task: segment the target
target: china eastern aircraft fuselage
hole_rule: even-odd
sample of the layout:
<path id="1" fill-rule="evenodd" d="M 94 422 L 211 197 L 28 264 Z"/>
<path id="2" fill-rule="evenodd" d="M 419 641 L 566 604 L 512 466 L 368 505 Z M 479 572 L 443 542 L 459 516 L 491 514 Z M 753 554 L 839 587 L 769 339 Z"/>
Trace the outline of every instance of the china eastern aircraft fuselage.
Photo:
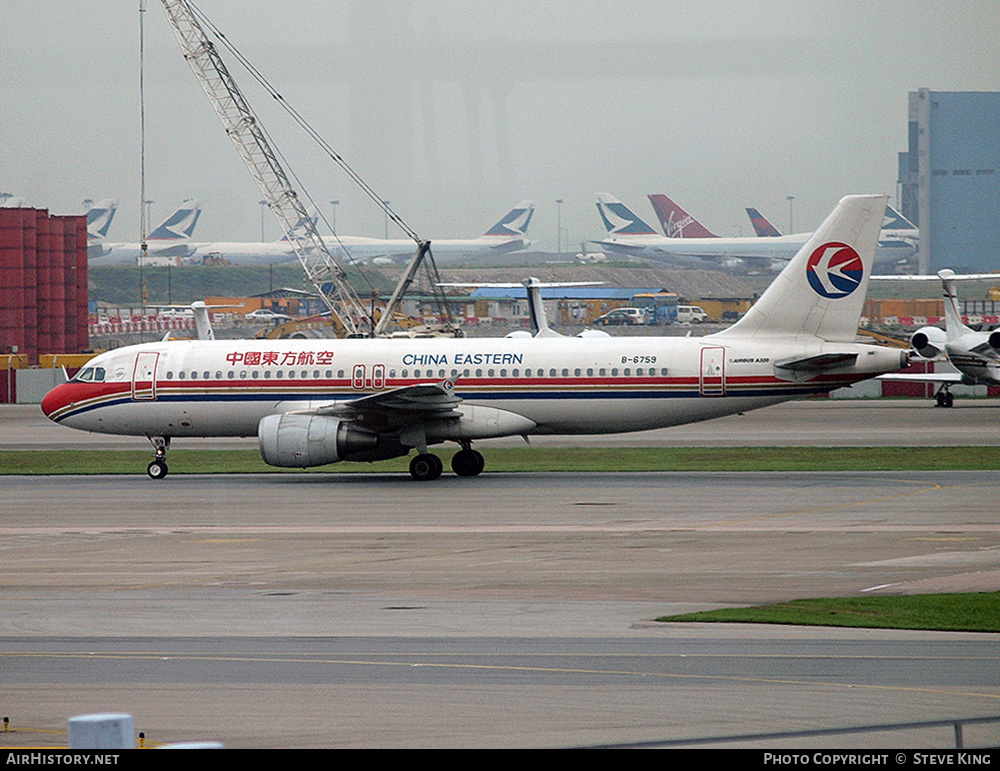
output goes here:
<path id="1" fill-rule="evenodd" d="M 94 358 L 73 380 L 50 391 L 41 405 L 46 415 L 62 425 L 91 431 L 149 437 L 156 449 L 149 476 L 164 476 L 163 455 L 172 437 L 257 436 L 264 461 L 276 466 L 309 467 L 344 460 L 372 461 L 405 455 L 416 449 L 410 472 L 417 479 L 432 479 L 441 474 L 441 462 L 427 447 L 451 440 L 462 445 L 451 464 L 457 474 L 470 477 L 483 470 L 482 456 L 470 447 L 475 440 L 515 435 L 615 433 L 657 428 L 714 418 L 830 390 L 906 366 L 905 352 L 854 342 L 885 197 L 847 197 L 741 321 L 724 332 L 701 338 L 510 338 L 242 341 L 170 341 L 121 348 Z"/>

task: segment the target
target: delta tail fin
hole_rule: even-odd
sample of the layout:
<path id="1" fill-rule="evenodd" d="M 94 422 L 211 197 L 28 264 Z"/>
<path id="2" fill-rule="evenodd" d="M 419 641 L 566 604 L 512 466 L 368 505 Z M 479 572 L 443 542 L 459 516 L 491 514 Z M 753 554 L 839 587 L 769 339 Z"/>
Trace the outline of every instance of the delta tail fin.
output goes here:
<path id="1" fill-rule="evenodd" d="M 609 194 L 601 193 L 597 195 L 597 207 L 602 220 L 609 235 L 618 236 L 657 235 L 655 230 L 644 221 L 621 201 Z"/>
<path id="2" fill-rule="evenodd" d="M 201 212 L 201 202 L 194 199 L 187 199 L 147 236 L 147 240 L 181 240 L 190 239 Z"/>
<path id="3" fill-rule="evenodd" d="M 665 235 L 671 238 L 714 238 L 718 237 L 667 196 L 663 194 L 649 194 L 648 197 Z"/>
<path id="4" fill-rule="evenodd" d="M 884 195 L 855 195 L 842 198 L 834 210 L 742 318 L 726 331 L 718 333 L 718 337 L 765 338 L 816 338 L 831 342 L 854 342 L 875 254 L 884 211 L 888 197 Z"/>
<path id="5" fill-rule="evenodd" d="M 776 237 L 782 235 L 756 208 L 747 207 L 746 211 L 751 221 L 756 236 L 761 237 Z"/>

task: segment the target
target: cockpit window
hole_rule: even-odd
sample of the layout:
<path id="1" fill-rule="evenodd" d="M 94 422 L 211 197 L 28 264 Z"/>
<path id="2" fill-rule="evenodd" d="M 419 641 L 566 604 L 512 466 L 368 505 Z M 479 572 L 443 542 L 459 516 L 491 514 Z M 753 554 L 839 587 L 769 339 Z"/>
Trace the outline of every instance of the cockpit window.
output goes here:
<path id="1" fill-rule="evenodd" d="M 107 373 L 103 367 L 85 367 L 73 379 L 79 382 L 104 382 Z"/>

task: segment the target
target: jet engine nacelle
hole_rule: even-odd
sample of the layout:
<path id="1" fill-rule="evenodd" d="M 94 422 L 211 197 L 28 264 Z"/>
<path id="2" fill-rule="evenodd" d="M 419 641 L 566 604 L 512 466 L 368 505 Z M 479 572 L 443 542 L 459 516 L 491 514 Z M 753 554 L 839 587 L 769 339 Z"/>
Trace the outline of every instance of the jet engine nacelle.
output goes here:
<path id="1" fill-rule="evenodd" d="M 910 336 L 910 347 L 921 357 L 927 359 L 936 359 L 944 353 L 947 336 L 945 331 L 937 327 L 928 326 L 919 329 Z"/>
<path id="2" fill-rule="evenodd" d="M 991 332 L 988 338 L 988 343 L 994 351 L 1000 352 L 1000 329 Z"/>
<path id="3" fill-rule="evenodd" d="M 312 415 L 283 414 L 267 416 L 260 421 L 258 428 L 259 447 L 263 460 L 269 465 L 281 467 L 311 467 L 347 460 L 376 460 L 405 454 L 407 449 L 383 446 L 376 434 L 356 428 L 351 422 L 332 417 Z"/>

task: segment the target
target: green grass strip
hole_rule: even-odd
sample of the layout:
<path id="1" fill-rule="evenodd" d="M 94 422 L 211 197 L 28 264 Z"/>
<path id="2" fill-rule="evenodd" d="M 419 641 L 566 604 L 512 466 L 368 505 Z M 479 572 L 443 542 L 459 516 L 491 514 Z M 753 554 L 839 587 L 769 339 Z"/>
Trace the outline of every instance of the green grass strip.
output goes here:
<path id="1" fill-rule="evenodd" d="M 637 448 L 543 448 L 531 447 L 499 448 L 479 447 L 485 456 L 487 473 L 506 472 L 781 471 L 821 471 L 992 470 L 1000 468 L 1000 447 L 803 447 Z M 144 470 L 152 456 L 151 450 L 34 450 L 0 451 L 0 474 L 133 474 Z M 172 449 L 167 456 L 171 474 L 220 473 L 303 473 L 270 467 L 263 463 L 256 449 L 236 450 L 208 450 Z M 339 463 L 312 469 L 312 473 L 405 472 L 408 468 L 408 457 L 373 463 Z M 455 448 L 449 447 L 438 451 L 447 467 Z"/>
<path id="2" fill-rule="evenodd" d="M 963 594 L 931 594 L 907 596 L 832 598 L 808 599 L 755 607 L 725 609 L 660 617 L 657 622 L 698 622 L 747 623 L 932 630 L 943 631 L 1000 632 L 1000 592 Z"/>

